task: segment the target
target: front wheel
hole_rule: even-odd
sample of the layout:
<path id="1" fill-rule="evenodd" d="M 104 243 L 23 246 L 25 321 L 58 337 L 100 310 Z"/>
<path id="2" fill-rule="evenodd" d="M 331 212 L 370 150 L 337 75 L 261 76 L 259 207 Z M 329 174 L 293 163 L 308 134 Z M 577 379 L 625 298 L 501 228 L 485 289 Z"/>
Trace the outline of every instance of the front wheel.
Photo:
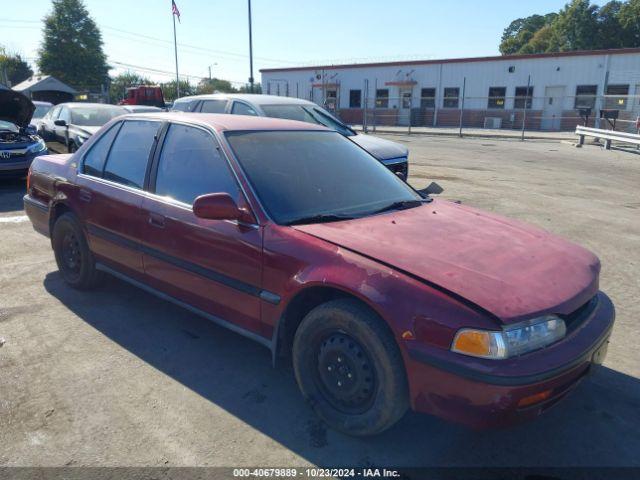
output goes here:
<path id="1" fill-rule="evenodd" d="M 102 279 L 102 273 L 95 268 L 95 262 L 78 219 L 73 213 L 64 213 L 55 222 L 52 234 L 52 243 L 58 268 L 65 282 L 75 288 L 84 290 L 96 287 Z"/>
<path id="2" fill-rule="evenodd" d="M 361 436 L 377 434 L 389 428 L 403 416 L 409 406 L 408 389 L 404 366 L 399 349 L 391 333 L 381 319 L 355 300 L 341 299 L 328 302 L 313 309 L 303 320 L 295 335 L 293 349 L 293 363 L 297 382 L 305 398 L 320 417 L 331 427 L 350 435 Z"/>

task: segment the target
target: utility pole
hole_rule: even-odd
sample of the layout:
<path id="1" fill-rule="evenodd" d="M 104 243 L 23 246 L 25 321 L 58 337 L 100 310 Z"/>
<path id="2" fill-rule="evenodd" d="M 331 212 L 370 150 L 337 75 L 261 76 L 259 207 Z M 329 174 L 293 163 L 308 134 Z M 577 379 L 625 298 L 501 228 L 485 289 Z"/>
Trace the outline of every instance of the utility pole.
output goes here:
<path id="1" fill-rule="evenodd" d="M 251 0 L 248 0 L 248 13 L 249 35 L 249 48 L 250 70 L 249 82 L 250 86 L 250 92 L 253 93 L 254 91 L 253 63 L 252 39 L 252 21 L 251 4 Z"/>
<path id="2" fill-rule="evenodd" d="M 179 82 L 178 63 L 177 45 L 176 28 L 175 19 L 176 15 L 172 10 L 173 25 L 174 35 L 174 51 L 175 55 L 176 75 L 176 98 L 180 98 L 180 90 Z"/>

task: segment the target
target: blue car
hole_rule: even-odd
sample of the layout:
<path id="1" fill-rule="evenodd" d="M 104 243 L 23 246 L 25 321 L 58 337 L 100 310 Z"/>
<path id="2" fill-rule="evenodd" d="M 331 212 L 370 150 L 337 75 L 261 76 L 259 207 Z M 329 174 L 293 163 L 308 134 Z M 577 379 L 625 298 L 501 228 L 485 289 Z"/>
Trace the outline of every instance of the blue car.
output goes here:
<path id="1" fill-rule="evenodd" d="M 29 126 L 35 107 L 32 101 L 22 94 L 8 89 L 2 89 L 0 93 L 0 176 L 22 176 L 26 174 L 31 163 L 35 157 L 49 153 L 46 144 L 42 138 L 37 135 L 35 129 Z"/>

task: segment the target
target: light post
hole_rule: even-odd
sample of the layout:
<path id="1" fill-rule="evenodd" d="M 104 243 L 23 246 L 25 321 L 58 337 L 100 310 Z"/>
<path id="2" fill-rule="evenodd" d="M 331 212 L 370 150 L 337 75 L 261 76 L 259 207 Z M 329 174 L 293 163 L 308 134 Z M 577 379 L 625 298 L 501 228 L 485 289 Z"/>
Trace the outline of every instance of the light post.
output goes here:
<path id="1" fill-rule="evenodd" d="M 252 40 L 252 23 L 251 4 L 251 0 L 248 0 L 248 12 L 249 34 L 249 48 L 250 70 L 249 82 L 250 86 L 250 92 L 253 93 L 254 91 L 253 63 Z"/>

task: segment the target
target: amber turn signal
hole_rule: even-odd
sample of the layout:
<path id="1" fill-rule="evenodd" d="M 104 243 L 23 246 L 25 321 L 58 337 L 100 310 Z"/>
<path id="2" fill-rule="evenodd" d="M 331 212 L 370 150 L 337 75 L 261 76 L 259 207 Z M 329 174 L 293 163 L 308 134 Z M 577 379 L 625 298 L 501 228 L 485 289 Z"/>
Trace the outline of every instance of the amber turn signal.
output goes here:
<path id="1" fill-rule="evenodd" d="M 517 406 L 520 408 L 530 406 L 542 402 L 546 400 L 551 396 L 552 390 L 546 390 L 535 394 L 524 397 L 519 400 Z"/>

